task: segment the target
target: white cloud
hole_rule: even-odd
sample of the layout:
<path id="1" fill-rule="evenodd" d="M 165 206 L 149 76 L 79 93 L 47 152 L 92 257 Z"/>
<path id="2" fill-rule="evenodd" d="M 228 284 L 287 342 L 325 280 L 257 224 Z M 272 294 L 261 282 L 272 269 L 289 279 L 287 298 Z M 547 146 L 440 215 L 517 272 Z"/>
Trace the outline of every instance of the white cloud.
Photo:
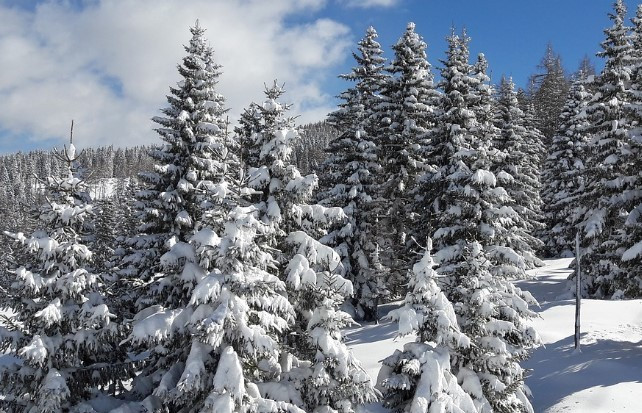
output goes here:
<path id="1" fill-rule="evenodd" d="M 384 7 L 391 7 L 397 5 L 399 2 L 399 0 L 340 0 L 348 7 L 361 8 Z"/>
<path id="2" fill-rule="evenodd" d="M 262 99 L 263 85 L 275 79 L 286 83 L 286 100 L 294 104 L 293 114 L 301 114 L 301 122 L 315 120 L 331 109 L 332 98 L 322 91 L 323 80 L 336 75 L 334 68 L 346 57 L 351 46 L 349 28 L 330 19 L 310 19 L 303 23 L 285 23 L 294 15 L 304 12 L 308 15 L 324 6 L 324 2 L 316 0 L 196 0 L 188 2 L 177 0 L 103 0 L 87 2 L 83 9 L 73 9 L 64 3 L 48 2 L 39 5 L 32 11 L 21 11 L 0 6 L 0 129 L 38 141 L 54 138 L 65 139 L 71 118 L 76 120 L 75 136 L 85 145 L 130 145 L 157 141 L 150 118 L 159 114 L 169 87 L 180 79 L 175 67 L 184 55 L 183 45 L 188 42 L 190 35 L 188 29 L 198 17 L 214 49 L 216 60 L 224 66 L 218 89 L 226 98 L 233 118 L 252 101 Z"/>

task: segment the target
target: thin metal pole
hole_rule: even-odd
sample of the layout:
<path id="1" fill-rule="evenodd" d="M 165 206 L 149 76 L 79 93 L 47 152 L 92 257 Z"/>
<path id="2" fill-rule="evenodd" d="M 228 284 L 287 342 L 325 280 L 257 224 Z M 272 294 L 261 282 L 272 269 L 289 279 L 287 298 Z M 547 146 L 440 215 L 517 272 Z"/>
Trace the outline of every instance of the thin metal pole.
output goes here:
<path id="1" fill-rule="evenodd" d="M 575 351 L 580 351 L 580 319 L 581 297 L 581 272 L 580 263 L 581 259 L 580 252 L 580 242 L 579 231 L 578 231 L 575 238 L 576 244 L 576 300 L 575 323 Z"/>

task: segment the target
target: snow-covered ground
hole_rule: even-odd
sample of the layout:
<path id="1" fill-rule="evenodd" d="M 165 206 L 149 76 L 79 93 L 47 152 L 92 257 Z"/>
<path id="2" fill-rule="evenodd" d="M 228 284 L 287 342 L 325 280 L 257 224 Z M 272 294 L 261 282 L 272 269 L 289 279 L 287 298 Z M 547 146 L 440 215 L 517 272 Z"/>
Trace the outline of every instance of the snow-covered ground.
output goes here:
<path id="1" fill-rule="evenodd" d="M 540 319 L 535 320 L 535 325 L 544 343 L 523 366 L 533 370 L 526 381 L 533 394 L 533 405 L 537 413 L 577 412 L 581 413 L 642 412 L 640 397 L 642 390 L 642 300 L 613 301 L 599 300 L 582 300 L 581 324 L 581 353 L 575 353 L 573 339 L 575 302 L 566 292 L 566 279 L 571 270 L 567 267 L 572 259 L 546 260 L 546 266 L 532 271 L 533 279 L 518 282 L 520 287 L 531 292 L 540 302 Z M 378 325 L 367 324 L 349 329 L 346 333 L 348 343 L 372 378 L 376 380 L 381 360 L 391 354 L 413 338 L 407 337 L 395 341 L 396 325 L 390 322 L 383 322 Z M 368 412 L 386 412 L 381 406 L 370 406 Z M 382 314 L 390 310 L 391 305 L 382 308 Z"/>

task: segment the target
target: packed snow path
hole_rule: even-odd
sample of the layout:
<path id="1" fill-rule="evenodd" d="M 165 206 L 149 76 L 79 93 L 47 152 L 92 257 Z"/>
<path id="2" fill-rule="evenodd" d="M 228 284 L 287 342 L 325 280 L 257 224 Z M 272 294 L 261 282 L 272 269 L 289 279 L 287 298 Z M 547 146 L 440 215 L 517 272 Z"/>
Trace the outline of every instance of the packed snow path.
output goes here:
<path id="1" fill-rule="evenodd" d="M 642 392 L 642 300 L 611 301 L 605 300 L 582 300 L 581 326 L 581 353 L 574 353 L 574 322 L 575 300 L 567 291 L 567 278 L 571 271 L 568 267 L 572 259 L 545 260 L 546 266 L 529 272 L 534 278 L 516 283 L 523 289 L 530 291 L 540 303 L 540 319 L 535 320 L 535 325 L 544 343 L 523 366 L 533 370 L 526 381 L 533 394 L 533 404 L 536 413 L 576 412 L 581 413 L 641 412 L 639 397 Z M 377 377 L 381 360 L 414 338 L 406 337 L 394 341 L 397 325 L 388 321 L 379 324 L 365 324 L 347 330 L 346 341 L 374 381 Z M 380 405 L 373 405 L 366 408 L 369 413 L 387 412 Z M 380 316 L 395 308 L 395 303 L 380 307 Z"/>

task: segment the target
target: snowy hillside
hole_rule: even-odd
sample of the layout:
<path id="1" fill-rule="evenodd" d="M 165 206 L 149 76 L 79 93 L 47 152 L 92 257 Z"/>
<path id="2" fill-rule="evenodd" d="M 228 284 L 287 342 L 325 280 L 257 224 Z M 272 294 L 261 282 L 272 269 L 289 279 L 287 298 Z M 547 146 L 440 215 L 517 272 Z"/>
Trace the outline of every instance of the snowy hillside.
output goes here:
<path id="1" fill-rule="evenodd" d="M 581 412 L 586 413 L 627 412 L 639 411 L 639 396 L 642 392 L 642 300 L 611 301 L 586 299 L 582 301 L 581 354 L 573 353 L 573 338 L 575 302 L 566 292 L 567 277 L 571 271 L 568 267 L 572 259 L 547 260 L 545 267 L 530 271 L 535 278 L 518 282 L 520 287 L 531 292 L 540 301 L 539 318 L 534 322 L 544 344 L 523 366 L 533 370 L 526 382 L 533 393 L 533 407 L 537 413 Z M 350 329 L 347 335 L 347 342 L 372 378 L 376 380 L 381 360 L 403 346 L 410 338 L 395 341 L 396 325 L 390 322 L 383 322 L 379 325 L 367 324 Z M 371 412 L 386 412 L 384 408 L 378 405 L 369 407 Z M 394 306 L 382 307 L 382 313 L 389 311 Z"/>

